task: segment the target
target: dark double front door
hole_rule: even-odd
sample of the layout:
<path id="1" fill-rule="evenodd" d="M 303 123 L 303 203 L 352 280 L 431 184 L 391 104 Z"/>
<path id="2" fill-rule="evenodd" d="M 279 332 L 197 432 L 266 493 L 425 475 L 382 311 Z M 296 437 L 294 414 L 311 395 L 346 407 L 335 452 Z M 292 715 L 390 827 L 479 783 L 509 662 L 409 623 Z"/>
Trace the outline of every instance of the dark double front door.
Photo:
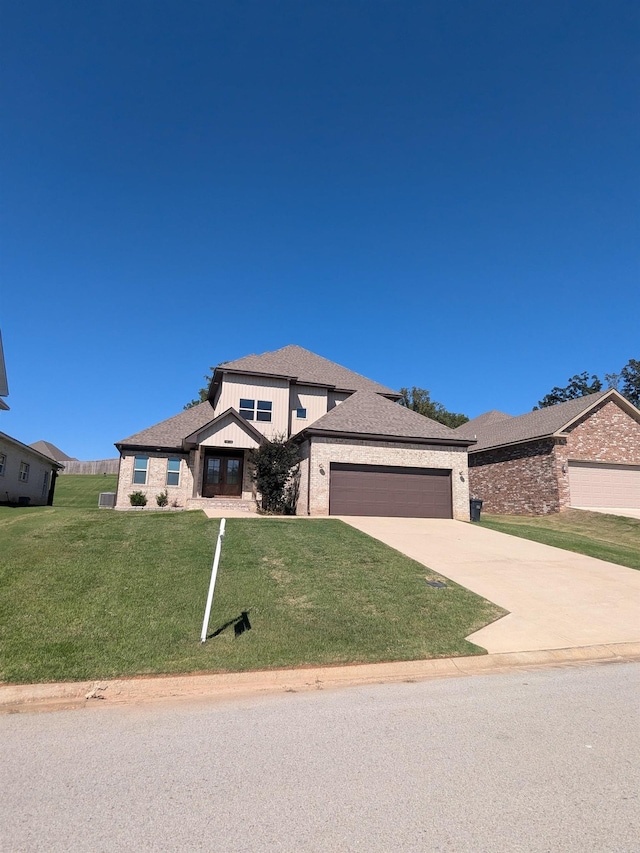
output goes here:
<path id="1" fill-rule="evenodd" d="M 204 459 L 202 489 L 202 497 L 229 496 L 240 497 L 242 493 L 243 459 L 243 454 L 227 454 L 207 451 Z"/>

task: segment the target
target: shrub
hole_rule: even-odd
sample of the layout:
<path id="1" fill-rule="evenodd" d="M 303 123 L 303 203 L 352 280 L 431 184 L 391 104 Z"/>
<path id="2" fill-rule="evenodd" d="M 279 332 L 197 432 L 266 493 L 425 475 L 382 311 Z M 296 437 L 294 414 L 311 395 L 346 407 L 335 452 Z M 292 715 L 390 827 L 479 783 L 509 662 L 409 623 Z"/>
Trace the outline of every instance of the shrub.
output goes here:
<path id="1" fill-rule="evenodd" d="M 169 502 L 166 488 L 164 491 L 156 495 L 156 502 L 159 507 L 163 507 L 167 506 Z"/>
<path id="2" fill-rule="evenodd" d="M 261 494 L 261 507 L 263 511 L 284 514 L 294 514 L 297 497 L 295 485 L 298 475 L 300 458 L 297 446 L 289 442 L 282 436 L 276 436 L 271 440 L 265 439 L 261 445 L 250 452 L 249 459 L 254 467 L 252 476 Z"/>
<path id="3" fill-rule="evenodd" d="M 139 491 L 138 491 L 129 495 L 130 502 L 132 506 L 146 506 L 147 502 L 147 498 L 145 494 Z"/>

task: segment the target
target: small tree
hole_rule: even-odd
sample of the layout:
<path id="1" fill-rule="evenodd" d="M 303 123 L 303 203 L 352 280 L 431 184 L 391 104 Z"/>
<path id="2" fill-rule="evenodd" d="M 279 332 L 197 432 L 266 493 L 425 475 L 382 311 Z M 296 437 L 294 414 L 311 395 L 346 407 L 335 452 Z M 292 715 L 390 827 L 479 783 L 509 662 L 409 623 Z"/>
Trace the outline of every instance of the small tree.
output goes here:
<path id="1" fill-rule="evenodd" d="M 265 439 L 259 447 L 249 452 L 249 460 L 253 466 L 252 476 L 261 495 L 261 508 L 267 512 L 283 514 L 294 514 L 297 497 L 297 483 L 299 476 L 299 467 L 300 457 L 298 447 L 283 436 L 275 436 L 272 440 Z"/>

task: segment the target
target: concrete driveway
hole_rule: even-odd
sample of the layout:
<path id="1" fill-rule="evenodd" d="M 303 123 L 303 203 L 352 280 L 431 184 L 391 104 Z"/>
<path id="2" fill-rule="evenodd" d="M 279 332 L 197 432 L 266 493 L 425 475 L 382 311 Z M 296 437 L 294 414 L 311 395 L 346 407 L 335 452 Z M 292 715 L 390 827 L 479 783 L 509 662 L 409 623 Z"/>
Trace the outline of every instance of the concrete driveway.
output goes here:
<path id="1" fill-rule="evenodd" d="M 624 642 L 640 642 L 640 571 L 635 570 L 487 529 L 473 524 L 449 520 L 428 519 L 341 517 L 344 522 L 372 536 L 509 611 L 509 615 L 467 637 L 491 653 L 560 648 Z"/>

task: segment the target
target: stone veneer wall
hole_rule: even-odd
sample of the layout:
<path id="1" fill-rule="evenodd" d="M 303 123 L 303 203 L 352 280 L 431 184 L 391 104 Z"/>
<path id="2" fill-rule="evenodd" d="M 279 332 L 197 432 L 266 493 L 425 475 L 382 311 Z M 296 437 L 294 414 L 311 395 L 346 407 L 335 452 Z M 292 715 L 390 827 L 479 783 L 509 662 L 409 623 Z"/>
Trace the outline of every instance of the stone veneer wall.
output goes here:
<path id="1" fill-rule="evenodd" d="M 557 462 L 554 450 L 554 439 L 548 439 L 473 453 L 469 455 L 470 496 L 483 500 L 483 511 L 496 514 L 531 515 L 541 515 L 560 511 L 560 499 L 557 474 Z"/>
<path id="2" fill-rule="evenodd" d="M 377 442 L 365 440 L 313 437 L 309 449 L 308 482 L 304 473 L 301 479 L 301 498 L 307 483 L 310 487 L 310 501 L 306 511 L 313 516 L 329 514 L 330 462 L 362 464 L 448 469 L 452 470 L 452 498 L 454 519 L 469 521 L 469 488 L 467 458 L 467 449 L 463 447 L 385 442 Z M 299 504 L 298 514 L 304 514 L 299 510 L 304 504 Z"/>

